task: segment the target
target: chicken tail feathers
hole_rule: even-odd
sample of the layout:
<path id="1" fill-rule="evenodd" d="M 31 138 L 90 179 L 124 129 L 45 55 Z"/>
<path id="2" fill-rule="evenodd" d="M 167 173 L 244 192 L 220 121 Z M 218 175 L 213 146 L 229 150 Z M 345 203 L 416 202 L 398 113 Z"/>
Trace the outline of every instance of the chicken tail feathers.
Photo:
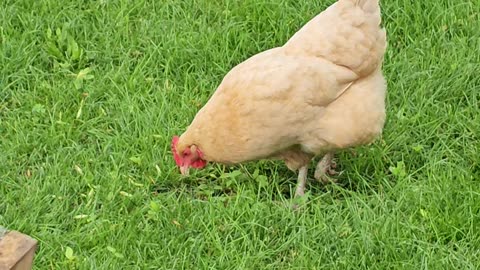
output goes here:
<path id="1" fill-rule="evenodd" d="M 339 0 L 339 2 L 348 2 L 352 3 L 356 6 L 360 7 L 370 18 L 371 19 L 375 20 L 376 24 L 380 26 L 381 19 L 381 15 L 379 0 Z"/>
<path id="2" fill-rule="evenodd" d="M 357 6 L 361 7 L 365 12 L 370 13 L 377 13 L 375 12 L 379 11 L 379 0 L 353 0 Z"/>
<path id="3" fill-rule="evenodd" d="M 287 53 L 297 55 L 305 55 L 323 58 L 337 65 L 348 68 L 360 77 L 366 76 L 378 69 L 382 62 L 386 47 L 386 35 L 385 30 L 381 28 L 381 13 L 379 4 L 379 0 L 339 0 L 339 1 L 317 16 L 310 21 L 291 38 L 284 46 Z"/>

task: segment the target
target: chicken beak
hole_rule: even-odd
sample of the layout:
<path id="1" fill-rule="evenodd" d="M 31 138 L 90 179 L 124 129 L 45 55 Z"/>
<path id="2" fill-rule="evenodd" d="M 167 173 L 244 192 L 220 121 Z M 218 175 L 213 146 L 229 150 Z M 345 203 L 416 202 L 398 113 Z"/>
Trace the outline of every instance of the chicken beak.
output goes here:
<path id="1" fill-rule="evenodd" d="M 189 166 L 187 165 L 183 165 L 185 166 L 180 166 L 180 170 L 181 174 L 185 176 L 189 176 Z"/>

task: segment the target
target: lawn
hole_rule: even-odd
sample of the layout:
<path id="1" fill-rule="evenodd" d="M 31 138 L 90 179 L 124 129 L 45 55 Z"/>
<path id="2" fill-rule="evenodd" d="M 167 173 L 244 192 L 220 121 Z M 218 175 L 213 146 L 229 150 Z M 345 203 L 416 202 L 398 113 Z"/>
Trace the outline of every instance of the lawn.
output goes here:
<path id="1" fill-rule="evenodd" d="M 172 159 L 169 144 L 173 135 L 181 133 L 201 106 L 206 102 L 227 71 L 253 54 L 282 44 L 307 21 L 330 4 L 332 0 L 298 2 L 269 0 L 107 1 L 3 0 L 0 5 L 0 225 L 24 232 L 40 240 L 34 269 L 480 269 L 480 2 L 476 0 L 382 1 L 383 18 L 389 42 L 384 68 L 388 83 L 388 117 L 383 137 L 374 144 L 338 153 L 338 163 L 342 171 L 337 184 L 324 186 L 310 180 L 308 198 L 296 212 L 289 208 L 297 177 L 280 162 L 262 161 L 231 167 L 213 165 L 186 178 L 181 177 Z"/>

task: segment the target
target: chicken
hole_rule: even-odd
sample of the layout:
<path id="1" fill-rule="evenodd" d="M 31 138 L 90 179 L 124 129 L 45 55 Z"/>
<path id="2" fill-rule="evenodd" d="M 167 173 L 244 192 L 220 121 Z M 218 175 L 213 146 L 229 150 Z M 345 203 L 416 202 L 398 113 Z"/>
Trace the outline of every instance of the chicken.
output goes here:
<path id="1" fill-rule="evenodd" d="M 263 159 L 282 159 L 289 169 L 298 172 L 297 196 L 304 195 L 308 166 L 313 157 L 324 156 L 317 166 L 314 177 L 319 180 L 329 179 L 325 175 L 331 171 L 333 154 L 338 150 L 372 143 L 382 132 L 386 116 L 385 109 L 386 81 L 381 70 L 386 44 L 386 31 L 380 27 L 381 19 L 379 0 L 339 0 L 307 23 L 281 47 L 273 48 L 255 55 L 230 70 L 206 104 L 198 112 L 184 133 L 180 137 L 174 136 L 171 146 L 175 161 L 182 174 L 188 175 L 189 168 L 204 168 L 208 162 L 234 164 Z"/>

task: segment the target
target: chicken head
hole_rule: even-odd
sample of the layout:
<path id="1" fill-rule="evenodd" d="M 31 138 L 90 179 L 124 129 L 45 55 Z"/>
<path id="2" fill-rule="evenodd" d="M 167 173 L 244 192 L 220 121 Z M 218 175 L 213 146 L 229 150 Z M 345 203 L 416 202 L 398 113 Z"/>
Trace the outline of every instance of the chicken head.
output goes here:
<path id="1" fill-rule="evenodd" d="M 183 149 L 177 147 L 179 139 L 179 136 L 174 136 L 172 140 L 171 147 L 175 162 L 177 166 L 179 166 L 182 175 L 189 175 L 189 168 L 191 167 L 199 169 L 205 167 L 207 163 L 203 158 L 203 154 L 199 148 L 194 145 L 188 146 Z"/>

